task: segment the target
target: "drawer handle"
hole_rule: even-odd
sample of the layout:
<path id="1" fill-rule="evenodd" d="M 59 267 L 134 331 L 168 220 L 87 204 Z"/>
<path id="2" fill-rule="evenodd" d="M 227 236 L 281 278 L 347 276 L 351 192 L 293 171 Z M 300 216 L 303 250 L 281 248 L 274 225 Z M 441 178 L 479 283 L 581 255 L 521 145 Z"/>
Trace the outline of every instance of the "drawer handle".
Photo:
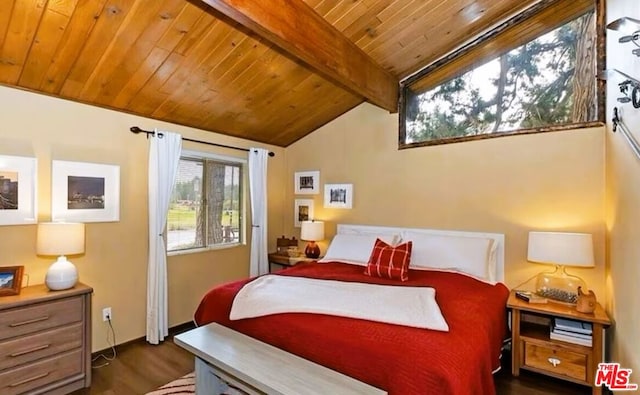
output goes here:
<path id="1" fill-rule="evenodd" d="M 51 372 L 47 372 L 36 376 L 31 377 L 16 383 L 10 384 L 9 387 L 14 388 L 12 387 L 17 387 L 30 382 L 33 381 L 43 378 L 49 375 L 50 373 Z"/>
<path id="2" fill-rule="evenodd" d="M 561 363 L 561 360 L 557 358 L 550 357 L 549 359 L 548 357 L 548 362 L 554 366 L 552 367 L 555 367 Z"/>
<path id="3" fill-rule="evenodd" d="M 44 344 L 46 345 L 37 346 L 33 348 L 25 350 L 10 354 L 10 357 L 16 357 L 20 356 L 34 352 L 46 349 L 46 348 L 50 347 L 51 344 Z"/>
<path id="4" fill-rule="evenodd" d="M 10 324 L 9 327 L 13 327 L 12 328 L 30 324 L 48 320 L 51 317 L 47 316 L 42 316 L 44 317 L 41 317 L 25 321 Z"/>

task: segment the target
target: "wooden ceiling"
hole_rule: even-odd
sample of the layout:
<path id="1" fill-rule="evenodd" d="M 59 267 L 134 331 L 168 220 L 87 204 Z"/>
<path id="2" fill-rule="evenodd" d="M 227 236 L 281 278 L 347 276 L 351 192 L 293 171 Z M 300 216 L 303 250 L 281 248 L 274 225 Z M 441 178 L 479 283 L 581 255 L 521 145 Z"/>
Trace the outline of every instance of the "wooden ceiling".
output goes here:
<path id="1" fill-rule="evenodd" d="M 395 112 L 398 81 L 429 64 L 502 21 L 536 2 L 530 0 L 318 0 L 290 0 L 0 0 L 0 83 L 76 101 L 285 147 L 366 100 L 390 111 Z"/>

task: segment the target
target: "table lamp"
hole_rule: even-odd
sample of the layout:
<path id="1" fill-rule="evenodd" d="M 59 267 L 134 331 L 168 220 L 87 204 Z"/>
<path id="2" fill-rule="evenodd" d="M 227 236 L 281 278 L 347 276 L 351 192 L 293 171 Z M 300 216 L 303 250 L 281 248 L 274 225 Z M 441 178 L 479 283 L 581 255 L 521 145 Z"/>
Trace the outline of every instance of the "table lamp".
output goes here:
<path id="1" fill-rule="evenodd" d="M 320 255 L 320 249 L 316 242 L 324 239 L 324 222 L 320 221 L 310 221 L 301 221 L 301 239 L 309 242 L 305 249 L 305 254 L 308 258 L 317 259 Z"/>
<path id="2" fill-rule="evenodd" d="M 84 253 L 85 235 L 85 225 L 82 223 L 39 223 L 37 230 L 37 255 L 58 256 L 58 260 L 50 266 L 46 274 L 45 283 L 50 290 L 62 290 L 72 288 L 76 283 L 78 279 L 77 269 L 71 262 L 67 260 L 66 255 L 80 254 Z"/>
<path id="3" fill-rule="evenodd" d="M 578 233 L 546 232 L 529 232 L 528 247 L 528 260 L 532 262 L 555 265 L 555 272 L 540 272 L 536 278 L 536 294 L 557 301 L 573 304 L 577 302 L 579 286 L 586 290 L 586 284 L 581 278 L 568 274 L 564 266 L 587 267 L 594 267 L 594 260 L 592 234 Z"/>

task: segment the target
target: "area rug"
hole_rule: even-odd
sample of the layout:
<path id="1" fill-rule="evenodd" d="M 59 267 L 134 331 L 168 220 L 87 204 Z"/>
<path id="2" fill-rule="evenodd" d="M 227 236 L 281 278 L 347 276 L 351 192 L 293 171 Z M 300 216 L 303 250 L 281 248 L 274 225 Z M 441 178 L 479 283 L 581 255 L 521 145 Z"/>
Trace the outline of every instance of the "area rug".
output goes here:
<path id="1" fill-rule="evenodd" d="M 162 386 L 156 390 L 148 393 L 145 395 L 180 395 L 195 394 L 195 373 L 192 372 L 180 378 L 170 382 Z"/>
<path id="2" fill-rule="evenodd" d="M 156 390 L 148 393 L 145 395 L 184 395 L 195 394 L 195 373 L 192 372 L 180 378 L 170 382 L 160 387 Z M 222 395 L 242 395 L 246 393 L 234 387 L 230 386 Z"/>

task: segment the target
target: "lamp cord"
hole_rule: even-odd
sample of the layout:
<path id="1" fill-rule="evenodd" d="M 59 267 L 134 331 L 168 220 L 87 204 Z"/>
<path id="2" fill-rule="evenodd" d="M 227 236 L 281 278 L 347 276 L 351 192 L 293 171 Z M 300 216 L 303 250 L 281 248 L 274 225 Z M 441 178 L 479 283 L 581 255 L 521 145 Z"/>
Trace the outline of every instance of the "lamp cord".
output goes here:
<path id="1" fill-rule="evenodd" d="M 105 366 L 109 365 L 110 361 L 115 360 L 117 355 L 115 346 L 116 342 L 115 330 L 114 329 L 110 317 L 106 320 L 108 321 L 109 329 L 111 329 L 107 331 L 107 336 L 106 338 L 107 342 L 111 347 L 112 352 L 112 356 L 108 356 L 102 353 L 96 356 L 92 359 L 92 363 L 99 359 L 101 358 L 107 361 L 99 365 L 94 365 L 92 364 L 92 368 L 95 369 L 101 368 Z M 113 335 L 112 336 L 113 342 L 110 341 L 109 334 Z"/>

